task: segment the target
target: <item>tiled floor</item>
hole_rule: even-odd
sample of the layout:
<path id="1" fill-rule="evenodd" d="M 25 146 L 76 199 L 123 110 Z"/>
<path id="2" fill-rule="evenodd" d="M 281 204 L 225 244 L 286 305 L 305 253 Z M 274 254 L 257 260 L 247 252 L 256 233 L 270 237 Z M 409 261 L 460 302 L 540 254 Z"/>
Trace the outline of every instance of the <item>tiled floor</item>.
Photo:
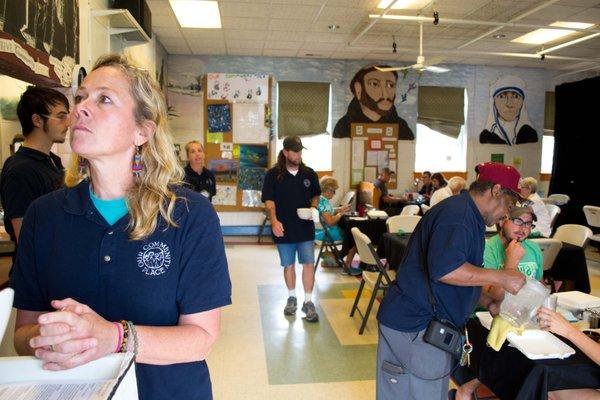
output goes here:
<path id="1" fill-rule="evenodd" d="M 319 324 L 308 324 L 301 318 L 303 314 L 299 310 L 296 317 L 285 317 L 282 312 L 287 295 L 275 248 L 270 245 L 244 245 L 227 245 L 227 252 L 233 284 L 233 305 L 223 309 L 221 336 L 208 359 L 213 381 L 215 399 L 225 400 L 234 399 L 374 399 L 374 366 L 376 350 L 376 322 L 372 316 L 364 335 L 358 335 L 359 317 L 353 319 L 348 316 L 358 284 L 357 279 L 340 275 L 335 269 L 318 269 L 314 298 L 321 318 Z M 593 294 L 600 296 L 600 254 L 588 252 L 588 263 Z M 299 281 L 297 291 L 302 302 L 302 289 Z"/>

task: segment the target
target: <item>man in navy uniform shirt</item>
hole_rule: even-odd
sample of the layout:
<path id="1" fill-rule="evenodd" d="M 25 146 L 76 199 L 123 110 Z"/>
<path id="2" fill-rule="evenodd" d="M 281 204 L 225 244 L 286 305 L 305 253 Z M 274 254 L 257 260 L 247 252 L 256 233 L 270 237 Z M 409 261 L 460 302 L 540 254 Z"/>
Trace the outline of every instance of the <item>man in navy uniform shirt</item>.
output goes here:
<path id="1" fill-rule="evenodd" d="M 64 143 L 69 126 L 69 104 L 67 98 L 61 93 L 51 88 L 29 86 L 22 95 L 17 107 L 17 112 L 25 140 L 17 152 L 5 161 L 0 178 L 0 194 L 4 211 L 4 221 L 7 232 L 13 241 L 17 244 L 23 218 L 28 207 L 35 199 L 59 188 L 62 184 L 64 173 L 60 157 L 49 151 L 54 143 Z"/>
<path id="2" fill-rule="evenodd" d="M 284 315 L 294 315 L 297 309 L 297 299 L 295 291 L 296 276 L 295 269 L 296 253 L 299 261 L 303 266 L 302 279 L 305 293 L 305 297 L 302 309 L 308 322 L 318 322 L 318 316 L 312 298 L 312 292 L 314 285 L 314 246 L 315 228 L 312 219 L 305 220 L 298 217 L 297 208 L 312 208 L 316 211 L 321 192 L 317 175 L 313 170 L 302 163 L 302 154 L 303 146 L 300 138 L 296 136 L 286 137 L 283 143 L 283 147 L 278 156 L 277 165 L 269 170 L 266 175 L 262 192 L 262 200 L 265 204 L 271 222 L 273 237 L 279 253 L 281 264 L 284 269 L 284 277 L 288 292 L 288 299 L 284 311 Z"/>
<path id="3" fill-rule="evenodd" d="M 513 294 L 517 293 L 526 281 L 522 273 L 512 270 L 491 270 L 482 268 L 485 242 L 485 226 L 491 226 L 503 219 L 514 205 L 518 195 L 519 172 L 513 167 L 498 163 L 485 163 L 477 166 L 478 179 L 471 186 L 468 192 L 448 198 L 426 213 L 412 234 L 405 257 L 398 270 L 396 280 L 390 287 L 381 303 L 378 314 L 379 334 L 377 368 L 377 399 L 445 399 L 447 395 L 449 375 L 452 369 L 450 354 L 424 341 L 423 336 L 431 320 L 446 320 L 461 331 L 478 302 L 495 315 L 499 310 L 499 303 L 482 293 L 481 286 L 492 285 L 500 287 Z M 426 279 L 428 279 L 436 304 L 435 311 L 429 299 L 429 289 Z"/>
<path id="4" fill-rule="evenodd" d="M 198 141 L 191 141 L 185 145 L 188 161 L 188 165 L 184 168 L 185 174 L 184 181 L 189 185 L 192 190 L 198 192 L 212 201 L 212 197 L 216 195 L 216 182 L 214 174 L 211 171 L 204 167 L 204 161 L 205 157 L 203 145 Z"/>

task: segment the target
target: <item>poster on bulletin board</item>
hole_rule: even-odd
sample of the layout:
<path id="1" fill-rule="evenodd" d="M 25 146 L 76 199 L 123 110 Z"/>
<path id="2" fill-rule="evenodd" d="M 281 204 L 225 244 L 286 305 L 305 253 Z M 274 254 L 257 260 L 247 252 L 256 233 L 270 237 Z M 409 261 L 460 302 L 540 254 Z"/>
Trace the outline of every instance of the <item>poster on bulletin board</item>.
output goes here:
<path id="1" fill-rule="evenodd" d="M 398 124 L 356 123 L 351 123 L 351 148 L 352 156 L 350 161 L 351 179 L 351 185 L 353 187 L 362 181 L 374 181 L 382 168 L 389 168 L 396 173 L 397 157 Z M 392 176 L 388 185 L 388 189 L 394 189 L 398 186 L 395 176 Z"/>
<path id="2" fill-rule="evenodd" d="M 264 209 L 264 205 L 261 201 L 261 190 L 267 170 L 270 166 L 271 115 L 270 110 L 270 81 L 268 75 L 234 74 L 209 74 L 203 79 L 206 89 L 204 95 L 204 122 L 205 154 L 207 167 L 215 176 L 217 183 L 217 194 L 213 198 L 213 204 L 217 211 L 255 211 Z"/>

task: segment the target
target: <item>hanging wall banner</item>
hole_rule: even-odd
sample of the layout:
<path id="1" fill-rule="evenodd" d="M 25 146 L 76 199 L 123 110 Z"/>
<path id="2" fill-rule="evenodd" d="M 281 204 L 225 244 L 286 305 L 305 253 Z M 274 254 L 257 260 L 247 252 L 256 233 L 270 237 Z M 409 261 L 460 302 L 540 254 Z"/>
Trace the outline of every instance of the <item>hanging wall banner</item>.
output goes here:
<path id="1" fill-rule="evenodd" d="M 214 73 L 209 73 L 207 76 L 207 100 L 226 100 L 233 103 L 268 103 L 268 98 L 269 82 L 268 75 L 264 74 L 236 74 Z"/>

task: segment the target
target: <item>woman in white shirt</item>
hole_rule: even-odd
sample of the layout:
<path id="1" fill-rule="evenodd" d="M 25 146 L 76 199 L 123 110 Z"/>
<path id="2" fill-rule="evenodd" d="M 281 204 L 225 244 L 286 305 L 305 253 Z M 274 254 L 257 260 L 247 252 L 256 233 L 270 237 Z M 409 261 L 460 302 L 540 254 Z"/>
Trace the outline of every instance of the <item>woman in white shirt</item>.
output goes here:
<path id="1" fill-rule="evenodd" d="M 530 205 L 537 217 L 536 227 L 533 233 L 537 232 L 544 237 L 550 237 L 552 232 L 551 223 L 551 218 L 545 204 L 536 192 L 537 188 L 537 180 L 532 177 L 527 177 L 522 179 L 520 183 L 521 187 L 521 196 L 533 203 Z"/>
<path id="2" fill-rule="evenodd" d="M 433 207 L 434 205 L 451 196 L 459 194 L 466 186 L 466 182 L 464 178 L 458 176 L 454 176 L 448 180 L 448 184 L 446 186 L 439 189 L 435 191 L 431 197 L 430 202 L 430 207 Z"/>

